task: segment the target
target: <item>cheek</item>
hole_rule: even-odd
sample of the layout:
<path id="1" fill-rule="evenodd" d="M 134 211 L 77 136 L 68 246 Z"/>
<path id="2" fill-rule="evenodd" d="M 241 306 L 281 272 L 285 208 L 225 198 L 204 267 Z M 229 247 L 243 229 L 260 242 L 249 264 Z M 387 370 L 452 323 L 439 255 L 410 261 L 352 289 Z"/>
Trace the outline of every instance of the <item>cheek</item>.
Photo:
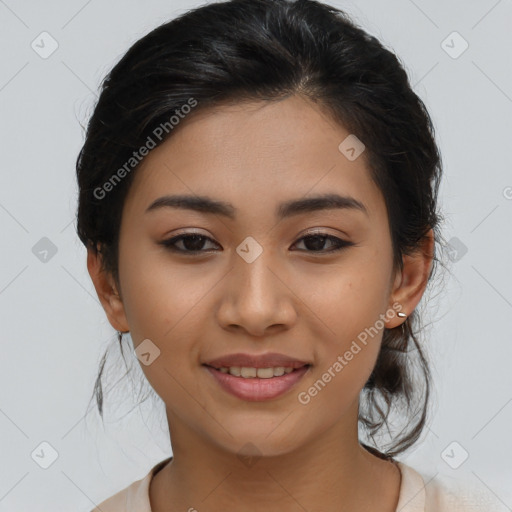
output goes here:
<path id="1" fill-rule="evenodd" d="M 190 321 L 190 315 L 197 315 L 200 309 L 201 301 L 211 288 L 212 284 L 205 279 L 194 265 L 186 265 L 178 263 L 172 263 L 160 249 L 138 247 L 127 247 L 124 254 L 131 255 L 124 262 L 120 260 L 120 269 L 123 286 L 125 312 L 132 332 L 142 339 L 153 337 L 163 343 L 172 340 L 174 334 Z"/>
<path id="2" fill-rule="evenodd" d="M 146 376 L 157 392 L 173 383 L 170 373 L 181 382 L 191 370 L 190 366 L 199 359 L 197 343 L 199 326 L 206 324 L 205 316 L 213 309 L 207 306 L 208 293 L 212 290 L 218 277 L 207 270 L 191 264 L 173 263 L 166 253 L 148 246 L 126 243 L 121 254 L 130 256 L 120 260 L 120 276 L 123 287 L 123 303 L 135 349 L 144 340 L 149 339 L 157 348 L 159 355 L 150 366 L 140 365 Z"/>
<path id="3" fill-rule="evenodd" d="M 337 349 L 342 349 L 345 343 L 358 336 L 361 331 L 374 325 L 380 314 L 385 312 L 388 300 L 387 293 L 387 275 L 374 259 L 370 262 L 358 257 L 352 261 L 346 260 L 346 264 L 342 267 L 329 269 L 329 272 L 316 276 L 303 285 L 301 293 L 310 311 L 309 315 L 305 312 L 306 316 L 311 316 L 311 310 L 324 328 L 331 345 L 334 340 Z"/>
<path id="4" fill-rule="evenodd" d="M 350 360 L 345 356 L 346 352 L 341 353 L 331 359 L 321 368 L 316 368 L 315 374 L 311 376 L 310 380 L 302 386 L 297 395 L 298 403 L 308 411 L 310 418 L 324 417 L 328 416 L 333 423 L 348 413 L 349 409 L 358 403 L 359 395 L 371 373 L 377 357 L 378 350 L 360 345 L 358 349 L 348 350 L 352 354 Z"/>
<path id="5" fill-rule="evenodd" d="M 375 299 L 370 296 L 363 300 L 353 301 L 347 294 L 342 296 L 333 294 L 333 300 L 325 303 L 321 314 L 323 319 L 328 322 L 330 334 L 322 333 L 317 337 L 316 354 L 318 363 L 313 369 L 313 373 L 300 389 L 298 400 L 300 404 L 319 408 L 318 412 L 324 414 L 328 411 L 328 415 L 334 420 L 347 412 L 347 408 L 357 400 L 375 365 L 380 349 L 384 324 L 379 317 L 382 312 L 380 308 L 381 301 Z"/>
<path id="6" fill-rule="evenodd" d="M 386 287 L 386 273 L 376 263 L 376 259 L 360 258 L 359 261 L 346 261 L 346 265 L 338 271 L 330 269 L 329 275 L 313 281 L 317 290 L 306 295 L 308 299 L 307 304 L 319 320 L 320 331 L 316 333 L 316 352 L 318 364 L 310 378 L 301 386 L 302 398 L 298 397 L 301 404 L 310 404 L 314 407 L 332 407 L 331 413 L 333 417 L 342 414 L 357 397 L 368 379 L 375 365 L 380 349 L 384 324 L 380 317 L 384 313 L 387 304 Z"/>

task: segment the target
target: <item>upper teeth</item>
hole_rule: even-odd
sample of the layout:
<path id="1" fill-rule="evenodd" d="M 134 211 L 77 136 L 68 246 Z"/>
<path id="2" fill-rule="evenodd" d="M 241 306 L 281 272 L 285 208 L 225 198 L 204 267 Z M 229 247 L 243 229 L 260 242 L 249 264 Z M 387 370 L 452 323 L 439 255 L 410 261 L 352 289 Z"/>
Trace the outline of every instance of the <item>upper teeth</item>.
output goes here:
<path id="1" fill-rule="evenodd" d="M 252 378 L 256 377 L 261 378 L 271 378 L 275 376 L 281 376 L 286 373 L 287 374 L 292 372 L 294 368 L 288 367 L 260 368 L 248 367 L 239 367 L 234 366 L 230 367 L 222 367 L 218 369 L 223 373 L 228 373 L 234 376 L 240 376 L 244 378 Z"/>

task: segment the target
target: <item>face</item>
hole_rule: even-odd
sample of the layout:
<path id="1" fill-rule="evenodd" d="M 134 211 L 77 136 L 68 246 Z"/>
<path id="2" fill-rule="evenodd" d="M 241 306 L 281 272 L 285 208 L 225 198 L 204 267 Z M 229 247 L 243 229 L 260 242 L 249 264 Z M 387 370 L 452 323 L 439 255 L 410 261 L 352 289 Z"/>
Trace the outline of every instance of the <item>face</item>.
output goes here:
<path id="1" fill-rule="evenodd" d="M 171 431 L 173 422 L 184 424 L 199 437 L 234 453 L 249 441 L 265 453 L 277 455 L 298 448 L 332 428 L 357 422 L 358 397 L 373 368 L 379 351 L 383 328 L 398 326 L 392 293 L 397 282 L 392 267 L 393 254 L 384 197 L 370 178 L 364 153 L 351 161 L 338 147 L 350 133 L 304 99 L 292 97 L 279 102 L 247 103 L 201 112 L 182 122 L 171 138 L 149 153 L 138 170 L 124 206 L 119 243 L 119 270 L 122 304 L 115 320 L 117 329 L 121 324 L 150 364 L 140 364 L 149 382 L 166 405 Z M 204 363 L 235 353 L 258 355 L 276 352 L 311 365 L 283 394 L 265 399 L 239 397 L 225 390 Z M 148 209 L 158 198 L 177 195 L 204 197 L 225 204 L 226 212 L 198 211 L 164 203 Z M 301 209 L 281 206 L 328 194 L 350 198 L 344 207 L 317 202 Z"/>

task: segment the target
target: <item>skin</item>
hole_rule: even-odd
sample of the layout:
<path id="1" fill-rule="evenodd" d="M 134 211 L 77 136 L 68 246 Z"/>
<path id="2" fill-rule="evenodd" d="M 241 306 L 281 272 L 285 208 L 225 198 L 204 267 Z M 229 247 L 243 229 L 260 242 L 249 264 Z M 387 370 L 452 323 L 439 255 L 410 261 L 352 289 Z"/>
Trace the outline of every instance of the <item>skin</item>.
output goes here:
<path id="1" fill-rule="evenodd" d="M 403 257 L 403 271 L 393 273 L 391 241 L 384 198 L 369 176 L 365 154 L 350 162 L 337 148 L 350 133 L 323 113 L 317 105 L 297 95 L 278 102 L 243 103 L 198 112 L 181 123 L 163 144 L 150 152 L 140 165 L 125 203 L 121 222 L 118 290 L 111 276 L 100 271 L 100 260 L 91 250 L 88 254 L 88 270 L 112 327 L 130 333 L 135 347 L 148 338 L 160 349 L 160 355 L 149 365 L 140 364 L 147 378 L 165 404 L 174 457 L 151 481 L 150 498 L 153 512 L 196 509 L 201 512 L 244 511 L 396 511 L 401 480 L 398 466 L 368 453 L 358 442 L 357 421 L 359 395 L 375 364 L 382 337 L 382 329 L 306 406 L 298 402 L 297 394 L 310 388 L 363 331 L 398 302 L 409 315 L 423 296 L 432 262 L 434 240 L 431 231 L 417 254 Z M 263 353 L 277 351 L 313 364 L 297 386 L 281 397 L 263 402 L 245 401 L 224 392 L 200 363 L 233 352 Z M 333 192 L 354 197 L 364 204 L 369 214 L 349 209 L 329 209 L 294 216 L 277 222 L 273 212 L 282 201 Z M 236 209 L 236 220 L 189 210 L 164 208 L 144 213 L 152 201 L 166 194 L 204 195 L 231 203 Z M 158 243 L 184 232 L 196 232 L 213 240 L 204 240 L 199 257 L 175 254 Z M 339 252 L 328 252 L 334 245 L 328 240 L 316 247 L 302 238 L 316 230 L 354 243 Z M 248 235 L 257 240 L 264 252 L 249 264 L 235 250 Z M 244 464 L 237 455 L 248 442 L 257 447 L 259 456 L 253 465 Z M 389 329 L 405 320 L 395 315 L 384 323 Z M 185 250 L 192 246 L 179 242 L 178 247 Z"/>

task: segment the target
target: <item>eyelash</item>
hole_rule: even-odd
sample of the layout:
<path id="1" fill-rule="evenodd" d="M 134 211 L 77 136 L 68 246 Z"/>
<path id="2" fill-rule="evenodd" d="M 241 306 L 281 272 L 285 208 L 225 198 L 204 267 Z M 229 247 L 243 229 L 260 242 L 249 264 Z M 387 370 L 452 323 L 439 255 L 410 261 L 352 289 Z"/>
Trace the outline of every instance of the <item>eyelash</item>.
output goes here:
<path id="1" fill-rule="evenodd" d="M 195 256 L 201 253 L 206 253 L 211 251 L 198 250 L 194 251 L 190 250 L 178 249 L 174 245 L 181 240 L 197 238 L 208 240 L 215 243 L 212 239 L 204 235 L 192 233 L 190 234 L 183 234 L 163 241 L 159 243 L 169 250 L 176 253 L 181 253 L 188 256 Z M 300 238 L 296 243 L 302 240 L 310 238 L 324 238 L 336 244 L 335 249 L 314 251 L 310 250 L 301 250 L 302 252 L 317 253 L 336 253 L 356 244 L 346 241 L 334 236 L 319 232 L 319 233 L 308 234 Z"/>

